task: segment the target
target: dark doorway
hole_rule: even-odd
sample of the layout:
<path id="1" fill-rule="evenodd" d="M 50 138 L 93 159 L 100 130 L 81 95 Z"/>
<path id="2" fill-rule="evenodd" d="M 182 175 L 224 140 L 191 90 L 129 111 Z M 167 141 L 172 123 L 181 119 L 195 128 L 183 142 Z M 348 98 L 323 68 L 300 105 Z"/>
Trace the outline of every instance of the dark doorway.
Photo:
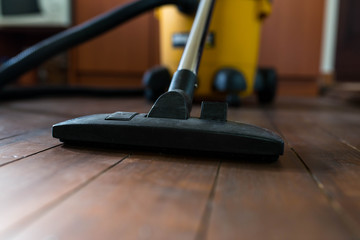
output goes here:
<path id="1" fill-rule="evenodd" d="M 338 35 L 336 59 L 335 70 L 336 68 L 336 79 L 339 81 L 355 81 L 360 82 L 360 0 L 341 0 L 340 5 L 339 26 Z"/>

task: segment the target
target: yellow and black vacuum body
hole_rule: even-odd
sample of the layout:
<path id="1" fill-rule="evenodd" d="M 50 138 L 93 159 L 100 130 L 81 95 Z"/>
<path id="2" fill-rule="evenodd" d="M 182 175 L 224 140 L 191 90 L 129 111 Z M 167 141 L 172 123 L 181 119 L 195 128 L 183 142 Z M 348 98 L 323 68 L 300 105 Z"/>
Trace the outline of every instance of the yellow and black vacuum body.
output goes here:
<path id="1" fill-rule="evenodd" d="M 263 21 L 271 12 L 271 4 L 269 0 L 222 0 L 216 2 L 211 24 L 209 29 L 198 75 L 198 83 L 195 92 L 195 98 L 204 99 L 218 99 L 227 96 L 228 104 L 237 105 L 242 97 L 257 93 L 259 101 L 263 103 L 269 103 L 274 99 L 276 87 L 276 72 L 271 69 L 258 69 L 258 57 L 261 26 Z M 159 20 L 160 32 L 160 60 L 161 66 L 149 70 L 144 77 L 144 83 L 147 88 L 147 96 L 149 100 L 155 100 L 161 92 L 166 88 L 170 81 L 170 75 L 175 72 L 185 46 L 194 19 L 193 15 L 186 14 L 180 11 L 174 6 L 163 6 L 155 12 Z"/>

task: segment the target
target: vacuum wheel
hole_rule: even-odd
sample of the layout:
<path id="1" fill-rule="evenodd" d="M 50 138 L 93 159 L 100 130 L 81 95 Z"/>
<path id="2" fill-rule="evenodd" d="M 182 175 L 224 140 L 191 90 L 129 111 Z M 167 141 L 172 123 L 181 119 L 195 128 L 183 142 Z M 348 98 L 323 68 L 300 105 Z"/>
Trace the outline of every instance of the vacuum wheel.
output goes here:
<path id="1" fill-rule="evenodd" d="M 166 92 L 170 84 L 171 80 L 171 75 L 169 71 L 166 67 L 161 66 L 157 66 L 150 69 L 144 74 L 143 79 L 143 84 L 145 88 L 145 95 L 146 99 L 152 102 L 156 101 L 160 95 Z"/>
<path id="2" fill-rule="evenodd" d="M 255 86 L 255 90 L 257 91 L 257 95 L 258 101 L 262 104 L 269 104 L 273 102 L 275 98 L 276 94 L 277 84 L 277 74 L 275 70 L 270 68 L 262 68 L 264 69 L 259 69 L 257 74 Z"/>
<path id="3" fill-rule="evenodd" d="M 243 74 L 239 71 L 235 69 L 231 68 L 221 68 L 215 75 L 215 76 L 213 84 L 213 88 L 217 91 L 222 92 L 227 94 L 226 100 L 229 106 L 237 107 L 241 104 L 241 100 L 239 96 L 239 92 L 245 90 L 247 86 L 245 78 Z"/>

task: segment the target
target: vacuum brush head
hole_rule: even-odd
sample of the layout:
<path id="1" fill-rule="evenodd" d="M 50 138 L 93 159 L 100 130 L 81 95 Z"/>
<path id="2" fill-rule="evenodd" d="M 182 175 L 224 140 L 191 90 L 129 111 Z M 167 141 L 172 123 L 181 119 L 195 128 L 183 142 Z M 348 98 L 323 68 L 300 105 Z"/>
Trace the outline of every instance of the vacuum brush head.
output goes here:
<path id="1" fill-rule="evenodd" d="M 142 114 L 130 112 L 118 112 L 111 114 L 99 114 L 82 117 L 66 121 L 53 126 L 53 137 L 58 138 L 63 142 L 68 143 L 87 143 L 117 146 L 121 148 L 130 148 L 159 150 L 169 152 L 186 153 L 215 154 L 235 157 L 252 155 L 261 160 L 273 161 L 283 154 L 284 144 L 282 139 L 277 134 L 265 129 L 247 124 L 228 121 L 224 117 L 226 111 L 218 111 L 220 107 L 228 106 L 222 103 L 203 103 L 201 117 L 199 118 L 178 119 L 150 117 L 146 114 Z"/>

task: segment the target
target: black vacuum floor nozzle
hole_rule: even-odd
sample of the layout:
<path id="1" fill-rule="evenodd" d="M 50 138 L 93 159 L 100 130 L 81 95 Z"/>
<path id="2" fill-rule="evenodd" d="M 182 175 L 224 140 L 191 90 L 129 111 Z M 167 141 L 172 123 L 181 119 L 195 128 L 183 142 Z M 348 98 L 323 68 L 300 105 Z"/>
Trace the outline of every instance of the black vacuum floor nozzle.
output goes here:
<path id="1" fill-rule="evenodd" d="M 247 155 L 276 158 L 283 153 L 284 144 L 281 138 L 268 130 L 258 127 L 242 123 L 232 122 L 221 119 L 214 119 L 212 114 L 203 113 L 202 115 L 208 115 L 209 119 L 205 117 L 183 119 L 155 118 L 143 114 L 128 112 L 118 112 L 111 114 L 99 114 L 82 117 L 66 121 L 53 126 L 53 136 L 64 142 L 93 143 L 108 144 L 112 146 L 129 147 L 137 146 L 138 148 L 151 149 L 166 149 L 178 152 L 191 152 L 216 153 L 234 156 Z"/>

